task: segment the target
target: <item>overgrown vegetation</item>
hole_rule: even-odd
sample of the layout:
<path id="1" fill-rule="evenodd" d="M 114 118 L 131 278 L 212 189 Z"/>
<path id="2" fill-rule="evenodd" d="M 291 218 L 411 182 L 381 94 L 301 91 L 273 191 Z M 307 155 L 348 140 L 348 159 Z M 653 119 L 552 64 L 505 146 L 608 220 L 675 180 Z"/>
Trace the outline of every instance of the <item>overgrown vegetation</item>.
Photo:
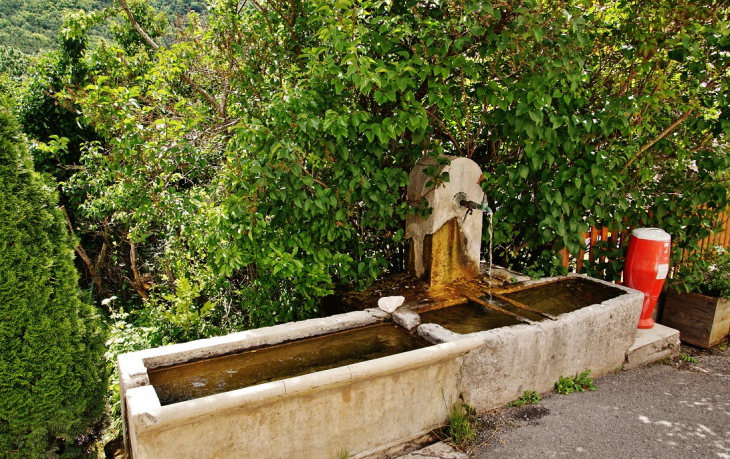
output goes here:
<path id="1" fill-rule="evenodd" d="M 516 400 L 508 404 L 508 406 L 515 406 L 520 407 L 529 404 L 537 404 L 541 401 L 541 396 L 535 391 L 524 391 L 522 396 Z"/>
<path id="2" fill-rule="evenodd" d="M 472 157 L 486 170 L 483 186 L 495 211 L 495 242 L 503 263 L 547 275 L 560 272 L 555 253 L 564 246 L 577 256 L 587 225 L 658 225 L 674 235 L 675 255 L 709 233 L 714 213 L 725 206 L 728 192 L 718 173 L 729 164 L 723 147 L 728 124 L 725 103 L 727 80 L 727 11 L 712 5 L 612 2 L 601 8 L 583 3 L 511 3 L 498 7 L 475 2 L 445 7 L 435 4 L 331 3 L 315 1 L 244 8 L 232 1 L 215 2 L 206 25 L 192 15 L 172 47 L 162 48 L 152 39 L 128 50 L 109 46 L 88 53 L 89 84 L 68 87 L 63 100 L 75 104 L 102 140 L 85 146 L 78 171 L 64 188 L 77 204 L 72 215 L 90 259 L 102 256 L 125 260 L 123 270 L 102 260 L 86 264 L 105 289 L 134 302 L 147 297 L 142 278 L 148 274 L 164 305 L 171 306 L 165 295 L 175 294 L 177 277 L 201 279 L 200 294 L 191 306 L 196 312 L 211 300 L 214 306 L 206 322 L 220 328 L 261 325 L 315 315 L 319 298 L 332 292 L 337 283 L 361 287 L 384 273 L 397 269 L 404 253 L 403 220 L 418 204 L 404 201 L 407 173 L 419 156 L 448 154 Z M 610 253 L 611 265 L 588 264 L 587 272 L 615 279 L 621 269 L 621 253 Z M 628 15 L 641 18 L 641 27 L 623 21 Z M 142 25 L 150 11 L 140 10 L 135 19 Z"/>
<path id="3" fill-rule="evenodd" d="M 590 374 L 590 370 L 586 370 L 579 374 L 577 372 L 575 376 L 566 377 L 560 376 L 558 382 L 555 383 L 555 390 L 557 393 L 567 395 L 576 392 L 584 392 L 588 390 L 597 390 L 598 388 L 593 384 L 593 379 L 588 376 Z"/>
<path id="4" fill-rule="evenodd" d="M 71 458 L 84 452 L 78 445 L 77 437 L 90 434 L 92 426 L 103 414 L 107 374 L 102 362 L 105 335 L 94 307 L 81 300 L 77 287 L 78 276 L 72 262 L 71 245 L 53 188 L 35 172 L 19 130 L 4 101 L 0 101 L 0 235 L 0 382 L 0 456 L 43 457 L 61 452 Z"/>

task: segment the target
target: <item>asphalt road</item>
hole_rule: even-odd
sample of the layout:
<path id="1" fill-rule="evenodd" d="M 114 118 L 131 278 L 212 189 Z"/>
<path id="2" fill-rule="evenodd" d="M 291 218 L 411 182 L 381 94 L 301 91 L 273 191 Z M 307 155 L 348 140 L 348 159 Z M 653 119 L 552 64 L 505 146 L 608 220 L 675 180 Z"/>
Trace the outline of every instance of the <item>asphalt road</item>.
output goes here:
<path id="1" fill-rule="evenodd" d="M 484 414 L 481 418 L 482 424 L 477 442 L 484 445 L 471 452 L 470 457 L 485 458 L 551 458 L 574 457 L 607 458 L 719 458 L 730 459 L 730 349 L 718 355 L 701 355 L 697 364 L 678 363 L 653 365 L 635 370 L 609 375 L 596 380 L 597 391 L 567 395 L 547 394 L 539 404 L 518 408 L 508 408 Z"/>

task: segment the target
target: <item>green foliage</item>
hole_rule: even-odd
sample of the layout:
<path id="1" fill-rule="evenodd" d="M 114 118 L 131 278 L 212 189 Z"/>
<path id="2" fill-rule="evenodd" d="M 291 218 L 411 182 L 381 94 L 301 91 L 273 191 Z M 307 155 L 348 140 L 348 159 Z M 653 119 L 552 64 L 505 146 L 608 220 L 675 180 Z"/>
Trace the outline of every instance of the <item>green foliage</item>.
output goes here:
<path id="1" fill-rule="evenodd" d="M 523 35 L 527 44 L 509 40 L 500 55 L 510 53 L 515 65 L 503 67 L 502 76 L 492 86 L 499 88 L 498 99 L 507 98 L 493 113 L 490 130 L 499 132 L 497 150 L 491 157 L 497 162 L 486 186 L 488 194 L 497 201 L 495 239 L 512 265 L 525 266 L 537 260 L 547 274 L 557 274 L 555 252 L 565 247 L 576 257 L 583 244 L 582 233 L 591 225 L 622 229 L 629 225 L 662 227 L 674 236 L 673 258 L 707 234 L 715 213 L 727 204 L 727 184 L 718 181 L 718 173 L 728 166 L 726 152 L 707 141 L 708 137 L 727 136 L 726 82 L 727 56 L 706 59 L 706 53 L 722 49 L 727 41 L 727 10 L 712 20 L 704 6 L 688 4 L 675 11 L 677 4 L 619 1 L 602 8 L 587 8 L 576 4 L 562 12 L 562 22 L 537 14 L 525 19 L 524 28 L 508 29 L 509 36 Z M 601 242 L 599 255 L 607 255 L 609 262 L 586 264 L 586 272 L 614 280 L 621 274 L 623 253 Z M 628 24 L 626 17 L 639 17 L 641 24 Z M 677 51 L 686 57 L 677 60 Z"/>
<path id="2" fill-rule="evenodd" d="M 29 62 L 28 56 L 14 49 L 0 45 L 0 94 L 5 94 L 12 99 L 18 92 L 23 78 L 26 73 Z"/>
<path id="3" fill-rule="evenodd" d="M 78 81 L 83 79 L 86 72 L 86 66 L 62 52 L 53 52 L 37 59 L 31 64 L 21 92 L 17 97 L 16 111 L 25 133 L 37 143 L 47 143 L 51 148 L 32 148 L 36 166 L 39 171 L 51 173 L 58 181 L 66 180 L 78 165 L 83 143 L 97 139 L 94 131 L 80 119 L 73 104 L 61 104 L 54 95 L 64 87 L 76 85 Z M 81 39 L 69 41 L 85 41 Z"/>
<path id="4" fill-rule="evenodd" d="M 75 437 L 85 433 L 103 414 L 103 396 L 107 375 L 102 363 L 104 340 L 100 322 L 93 308 L 79 299 L 77 288 L 78 277 L 73 265 L 70 242 L 62 215 L 51 187 L 35 172 L 15 122 L 4 105 L 0 110 L 0 244 L 0 390 L 0 451 L 9 452 L 20 457 L 39 457 L 60 448 L 68 455 L 78 454 L 73 445 Z"/>
<path id="5" fill-rule="evenodd" d="M 523 406 L 527 404 L 538 404 L 541 399 L 540 395 L 535 391 L 524 391 L 523 395 L 515 401 L 509 403 L 508 406 L 515 406 L 519 407 Z"/>
<path id="6" fill-rule="evenodd" d="M 683 361 L 689 363 L 699 363 L 699 361 L 696 357 L 686 354 L 683 353 L 679 355 L 679 358 Z"/>
<path id="7" fill-rule="evenodd" d="M 562 376 L 559 377 L 559 381 L 555 383 L 555 391 L 558 393 L 567 395 L 576 392 L 584 392 L 587 390 L 597 390 L 597 386 L 593 385 L 593 379 L 588 376 L 590 373 L 590 369 L 570 377 L 565 378 Z"/>
<path id="8" fill-rule="evenodd" d="M 404 219 L 409 212 L 420 212 L 421 203 L 406 202 L 407 174 L 420 156 L 446 154 L 471 157 L 485 168 L 483 187 L 495 212 L 495 245 L 499 262 L 545 276 L 565 272 L 555 252 L 565 247 L 575 256 L 584 245 L 581 235 L 590 225 L 650 225 L 663 227 L 674 236 L 674 257 L 709 233 L 715 213 L 727 204 L 727 188 L 717 173 L 730 165 L 722 146 L 730 128 L 726 101 L 728 86 L 727 8 L 710 11 L 692 3 L 619 1 L 598 9 L 581 3 L 510 2 L 500 6 L 479 2 L 439 4 L 432 2 L 282 2 L 271 8 L 240 8 L 240 3 L 224 0 L 213 3 L 207 23 L 190 14 L 175 43 L 156 52 L 146 47 L 98 47 L 87 58 L 91 84 L 65 92 L 100 136 L 102 142 L 88 146 L 80 161 L 84 168 L 69 181 L 68 193 L 84 195 L 79 214 L 91 230 L 113 221 L 123 247 L 139 243 L 151 271 L 166 272 L 161 263 L 192 264 L 210 275 L 195 308 L 226 290 L 253 326 L 312 316 L 317 310 L 317 299 L 334 291 L 336 283 L 362 288 L 382 274 L 398 269 L 404 250 Z M 622 269 L 622 254 L 601 241 L 599 248 L 612 262 L 586 264 L 587 273 L 615 279 Z M 160 294 L 173 293 L 175 275 L 158 277 Z M 154 20 L 141 5 L 140 17 L 154 30 Z M 432 177 L 434 187 L 449 177 Z M 640 17 L 640 27 L 626 19 Z"/>
<path id="9" fill-rule="evenodd" d="M 468 403 L 461 401 L 452 405 L 447 415 L 447 419 L 448 425 L 446 430 L 450 440 L 456 447 L 462 447 L 476 438 L 477 419 L 475 410 Z"/>
<path id="10" fill-rule="evenodd" d="M 722 249 L 712 249 L 707 252 L 688 257 L 686 261 L 679 265 L 673 278 L 669 280 L 669 286 L 681 292 L 693 292 L 730 299 L 730 253 Z"/>
<path id="11" fill-rule="evenodd" d="M 13 80 L 17 81 L 21 79 L 27 71 L 27 68 L 29 63 L 28 56 L 17 50 L 16 49 L 0 45 L 0 74 L 4 75 Z"/>
<path id="12" fill-rule="evenodd" d="M 131 11 L 136 20 L 152 39 L 156 39 L 164 35 L 168 25 L 167 20 L 164 13 L 159 13 L 143 0 L 133 0 L 128 3 Z M 139 47 L 146 48 L 150 46 L 140 35 L 128 21 L 119 20 L 110 25 L 115 42 L 124 49 L 127 54 L 133 55 Z"/>
<path id="13" fill-rule="evenodd" d="M 106 368 L 110 375 L 106 399 L 111 424 L 106 428 L 102 442 L 106 442 L 122 435 L 122 418 L 117 367 L 117 357 L 122 354 L 147 349 L 161 344 L 155 340 L 153 327 L 134 325 L 130 314 L 116 309 L 113 305 L 109 307 L 114 311 L 110 316 L 109 337 L 106 343 L 106 351 L 104 355 L 106 363 Z M 117 298 L 113 297 L 104 301 L 110 305 Z"/>

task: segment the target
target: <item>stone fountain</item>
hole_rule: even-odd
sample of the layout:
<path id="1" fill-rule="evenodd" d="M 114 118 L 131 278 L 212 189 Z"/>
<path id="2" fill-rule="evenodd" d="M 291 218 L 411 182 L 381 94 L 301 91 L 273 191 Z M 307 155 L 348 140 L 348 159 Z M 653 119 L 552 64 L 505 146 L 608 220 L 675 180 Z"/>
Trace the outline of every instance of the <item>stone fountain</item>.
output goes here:
<path id="1" fill-rule="evenodd" d="M 482 171 L 476 163 L 469 158 L 445 157 L 451 161 L 445 165 L 440 165 L 435 158 L 427 156 L 420 159 L 409 175 L 409 183 L 407 198 L 410 203 L 418 203 L 424 198 L 432 210 L 426 219 L 416 214 L 408 215 L 406 223 L 406 237 L 410 242 L 410 246 L 407 265 L 408 273 L 417 278 L 424 278 L 431 286 L 448 284 L 459 279 L 470 279 L 476 277 L 479 273 L 482 233 L 483 211 L 472 203 L 480 203 L 484 201 L 484 194 L 479 184 L 482 178 Z M 430 185 L 431 177 L 424 172 L 428 167 L 435 167 L 438 175 L 448 173 L 450 181 L 440 184 Z"/>
<path id="2" fill-rule="evenodd" d="M 301 458 L 350 456 L 354 458 L 375 457 L 410 440 L 418 439 L 445 423 L 449 405 L 462 397 L 478 411 L 496 408 L 518 397 L 524 390 L 549 391 L 559 376 L 568 376 L 589 368 L 597 377 L 623 365 L 627 348 L 632 344 L 644 295 L 630 289 L 578 276 L 568 278 L 608 290 L 611 295 L 548 314 L 528 305 L 516 293 L 530 293 L 562 283 L 562 279 L 533 280 L 502 270 L 504 286 L 485 281 L 479 267 L 484 195 L 479 185 L 481 170 L 471 159 L 453 157 L 448 165 L 439 165 L 433 158 L 420 159 L 410 176 L 409 200 L 416 203 L 425 198 L 433 210 L 428 217 L 409 216 L 406 236 L 411 240 L 408 267 L 411 277 L 386 289 L 376 284 L 369 295 L 361 296 L 357 311 L 121 355 L 118 361 L 125 441 L 128 456 L 135 458 L 217 457 L 222 458 L 257 457 Z M 421 341 L 389 355 L 367 350 L 367 355 L 338 362 L 319 362 L 321 371 L 309 372 L 307 368 L 269 375 L 264 374 L 250 385 L 229 387 L 220 383 L 231 375 L 249 371 L 239 360 L 210 376 L 191 376 L 186 369 L 230 358 L 256 362 L 257 369 L 268 362 L 264 352 L 286 358 L 290 353 L 315 354 L 337 342 L 349 343 L 376 327 L 396 327 L 404 340 L 420 337 Z M 422 316 L 457 305 L 473 305 L 475 301 L 488 304 L 486 312 L 501 318 L 473 331 L 458 332 L 436 322 L 422 323 Z M 188 394 L 183 387 L 181 399 L 166 401 L 158 381 L 175 384 L 175 372 L 183 373 L 192 383 Z M 379 297 L 402 294 L 406 301 L 391 314 L 376 307 Z M 450 181 L 430 187 L 424 169 L 435 165 L 438 174 L 449 173 Z M 499 307 L 481 300 L 486 284 L 500 303 Z M 225 388 L 200 392 L 202 385 L 213 383 Z"/>

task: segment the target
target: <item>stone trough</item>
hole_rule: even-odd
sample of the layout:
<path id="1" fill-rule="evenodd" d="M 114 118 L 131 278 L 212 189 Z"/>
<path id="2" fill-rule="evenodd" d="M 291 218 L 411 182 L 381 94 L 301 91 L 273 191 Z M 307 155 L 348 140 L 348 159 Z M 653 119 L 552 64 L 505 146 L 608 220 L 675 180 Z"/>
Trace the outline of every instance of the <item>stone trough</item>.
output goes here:
<path id="1" fill-rule="evenodd" d="M 391 314 L 375 309 L 298 322 L 122 355 L 118 357 L 126 449 L 132 458 L 334 458 L 346 453 L 351 457 L 370 457 L 422 435 L 446 423 L 447 409 L 461 397 L 480 411 L 504 405 L 520 396 L 524 390 L 550 391 L 557 378 L 590 369 L 595 377 L 620 368 L 633 341 L 644 295 L 624 287 L 588 280 L 620 289 L 620 296 L 561 315 L 557 319 L 509 326 L 463 335 L 449 331 L 436 324 L 420 324 L 419 309 L 405 304 Z M 412 325 L 413 331 L 434 345 L 401 353 L 162 406 L 149 375 L 154 370 L 362 327 L 389 322 L 399 317 Z M 539 286 L 549 280 L 526 282 L 526 288 Z"/>

